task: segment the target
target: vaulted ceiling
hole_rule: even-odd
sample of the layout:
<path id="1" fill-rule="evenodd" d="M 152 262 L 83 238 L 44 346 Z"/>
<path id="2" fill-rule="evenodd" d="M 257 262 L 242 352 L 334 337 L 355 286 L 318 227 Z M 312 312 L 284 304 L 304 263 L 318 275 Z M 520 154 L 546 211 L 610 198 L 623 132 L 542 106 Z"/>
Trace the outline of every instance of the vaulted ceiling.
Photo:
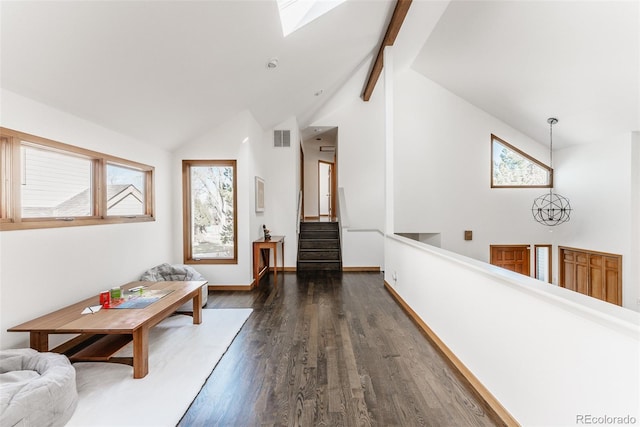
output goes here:
<path id="1" fill-rule="evenodd" d="M 396 2 L 384 0 L 349 0 L 287 37 L 283 37 L 275 0 L 241 1 L 5 1 L 1 1 L 1 87 L 170 150 L 220 124 L 247 108 L 266 130 L 294 114 L 304 128 L 317 110 L 363 65 L 371 65 Z M 549 134 L 546 118 L 555 114 L 561 121 L 554 130 L 554 141 L 562 145 L 590 142 L 610 135 L 640 129 L 640 13 L 637 1 L 575 1 L 569 2 L 463 1 L 443 2 L 414 0 L 404 26 L 425 22 L 412 68 L 538 141 L 545 143 Z M 278 67 L 270 70 L 265 66 L 271 58 L 278 58 Z M 444 13 L 433 16 L 436 3 Z"/>
<path id="2" fill-rule="evenodd" d="M 293 115 L 303 123 L 372 55 L 381 39 L 393 6 L 391 1 L 348 1 L 285 38 L 282 33 L 276 0 L 246 1 L 1 1 L 1 87 L 134 137 L 171 149 L 222 123 L 240 111 L 248 109 L 266 130 Z M 268 70 L 267 61 L 278 58 L 278 68 Z"/>
<path id="3" fill-rule="evenodd" d="M 412 68 L 541 143 L 548 142 L 548 117 L 557 117 L 560 121 L 554 128 L 554 145 L 561 146 L 607 140 L 608 136 L 640 130 L 640 1 L 452 1 L 416 58 Z"/>

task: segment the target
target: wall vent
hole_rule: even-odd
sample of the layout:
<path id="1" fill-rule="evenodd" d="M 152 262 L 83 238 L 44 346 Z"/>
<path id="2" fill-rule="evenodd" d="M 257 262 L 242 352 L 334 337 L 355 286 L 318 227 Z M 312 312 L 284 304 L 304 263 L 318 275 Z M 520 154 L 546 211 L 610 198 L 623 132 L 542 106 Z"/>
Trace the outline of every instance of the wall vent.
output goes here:
<path id="1" fill-rule="evenodd" d="M 274 147 L 290 147 L 290 141 L 291 135 L 290 137 L 291 131 L 289 130 L 274 130 Z"/>

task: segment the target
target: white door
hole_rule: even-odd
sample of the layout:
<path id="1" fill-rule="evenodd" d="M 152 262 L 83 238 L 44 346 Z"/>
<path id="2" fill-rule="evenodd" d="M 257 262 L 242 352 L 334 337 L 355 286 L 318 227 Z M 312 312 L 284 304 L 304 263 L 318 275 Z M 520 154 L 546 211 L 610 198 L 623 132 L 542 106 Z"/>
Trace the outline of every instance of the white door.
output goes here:
<path id="1" fill-rule="evenodd" d="M 331 216 L 331 205 L 330 201 L 331 197 L 331 163 L 319 162 L 319 181 L 319 216 Z"/>

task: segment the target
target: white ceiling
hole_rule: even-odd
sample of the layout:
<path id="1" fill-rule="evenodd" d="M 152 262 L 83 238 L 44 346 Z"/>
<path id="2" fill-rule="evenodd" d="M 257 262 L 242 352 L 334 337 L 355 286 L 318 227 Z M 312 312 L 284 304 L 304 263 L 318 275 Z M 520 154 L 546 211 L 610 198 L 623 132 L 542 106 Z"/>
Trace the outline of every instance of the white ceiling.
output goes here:
<path id="1" fill-rule="evenodd" d="M 391 1 L 348 1 L 285 38 L 282 33 L 276 0 L 248 1 L 1 1 L 1 87 L 134 137 L 171 149 L 213 128 L 243 110 L 248 109 L 266 130 L 293 115 L 303 125 L 361 64 L 375 53 L 386 28 L 393 6 Z M 279 66 L 272 71 L 265 65 L 273 56 L 278 58 Z"/>
<path id="2" fill-rule="evenodd" d="M 562 146 L 606 140 L 607 136 L 640 130 L 640 1 L 452 1 L 415 60 L 413 68 L 433 80 L 539 142 L 548 142 L 549 127 L 546 120 L 556 116 L 560 121 L 554 128 L 554 146 Z"/>
<path id="3" fill-rule="evenodd" d="M 304 129 L 313 116 L 362 64 L 371 64 L 395 4 L 389 0 L 350 0 L 284 39 L 275 0 L 239 1 L 194 1 L 177 0 L 171 1 L 1 1 L 1 87 L 170 150 L 218 125 L 247 108 L 266 130 L 294 114 Z M 554 145 L 590 142 L 610 135 L 640 129 L 640 41 L 638 1 L 585 1 L 452 1 L 413 61 L 414 69 L 538 141 L 548 141 L 547 117 L 556 116 L 560 121 L 554 129 Z M 424 23 L 424 39 L 433 24 L 435 1 L 415 0 L 408 14 Z M 272 56 L 279 59 L 278 69 L 268 70 L 265 65 Z"/>

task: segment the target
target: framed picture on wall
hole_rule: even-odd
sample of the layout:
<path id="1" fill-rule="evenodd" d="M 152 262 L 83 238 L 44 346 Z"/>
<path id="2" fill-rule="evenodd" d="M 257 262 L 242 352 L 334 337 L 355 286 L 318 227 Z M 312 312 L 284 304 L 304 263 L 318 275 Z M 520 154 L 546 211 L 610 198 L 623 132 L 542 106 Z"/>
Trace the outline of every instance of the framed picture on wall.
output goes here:
<path id="1" fill-rule="evenodd" d="M 264 206 L 265 208 L 264 200 L 265 196 L 264 191 L 264 180 L 256 175 L 255 180 L 255 212 L 264 212 Z"/>

